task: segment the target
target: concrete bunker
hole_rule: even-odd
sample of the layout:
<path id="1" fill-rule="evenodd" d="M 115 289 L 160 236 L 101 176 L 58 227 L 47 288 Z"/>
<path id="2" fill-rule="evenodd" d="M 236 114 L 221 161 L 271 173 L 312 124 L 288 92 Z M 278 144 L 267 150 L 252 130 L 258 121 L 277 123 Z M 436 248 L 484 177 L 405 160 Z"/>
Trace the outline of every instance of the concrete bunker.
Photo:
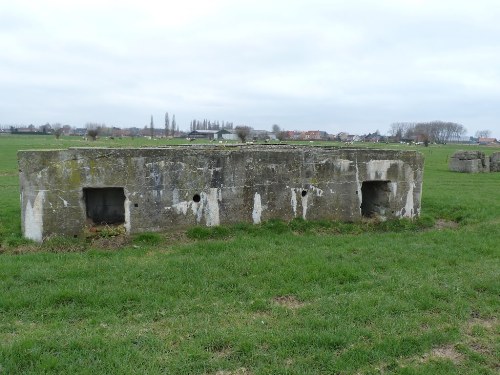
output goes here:
<path id="1" fill-rule="evenodd" d="M 363 217 L 373 218 L 374 217 L 385 218 L 388 210 L 390 209 L 390 181 L 381 180 L 383 181 L 363 181 L 361 190 L 362 194 L 361 213 Z"/>
<path id="2" fill-rule="evenodd" d="M 20 176 L 22 228 L 25 237 L 40 241 L 52 234 L 84 236 L 89 225 L 123 225 L 125 232 L 129 234 L 151 231 L 166 231 L 196 226 L 213 226 L 238 222 L 260 223 L 272 219 L 291 220 L 298 217 L 308 220 L 332 220 L 357 221 L 367 217 L 378 217 L 383 219 L 412 218 L 419 215 L 423 172 L 423 156 L 415 151 L 360 149 L 282 145 L 186 145 L 151 148 L 72 148 L 64 150 L 46 150 L 18 151 Z"/>
<path id="3" fill-rule="evenodd" d="M 456 152 L 449 158 L 449 170 L 452 171 L 466 173 L 477 173 L 500 172 L 500 152 L 494 152 L 491 156 L 487 156 L 483 151 L 467 151 L 461 150 Z"/>
<path id="4" fill-rule="evenodd" d="M 125 198 L 124 189 L 119 187 L 113 187 L 93 188 L 85 187 L 83 190 L 87 218 L 92 224 L 99 225 L 124 224 L 125 220 Z"/>

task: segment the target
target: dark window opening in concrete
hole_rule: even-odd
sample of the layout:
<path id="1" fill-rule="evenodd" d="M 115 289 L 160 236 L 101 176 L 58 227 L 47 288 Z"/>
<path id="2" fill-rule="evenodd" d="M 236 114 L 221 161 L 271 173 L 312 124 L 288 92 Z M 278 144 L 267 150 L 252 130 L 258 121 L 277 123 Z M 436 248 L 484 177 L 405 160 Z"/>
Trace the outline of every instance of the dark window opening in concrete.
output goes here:
<path id="1" fill-rule="evenodd" d="M 138 205 L 137 202 L 136 204 L 135 202 L 134 207 L 136 207 L 137 209 Z"/>
<path id="2" fill-rule="evenodd" d="M 389 209 L 389 196 L 390 192 L 389 181 L 364 181 L 361 188 L 362 198 L 361 210 L 362 216 L 366 217 L 385 216 Z"/>
<path id="3" fill-rule="evenodd" d="M 302 197 L 305 197 L 307 195 L 307 191 L 305 190 L 304 189 L 301 193 Z"/>
<path id="4" fill-rule="evenodd" d="M 99 225 L 108 224 L 123 224 L 125 221 L 125 208 L 124 204 L 125 200 L 124 188 L 116 188 L 85 188 L 83 189 L 87 218 L 91 220 L 95 224 Z"/>
<path id="5" fill-rule="evenodd" d="M 197 203 L 200 202 L 201 198 L 199 194 L 195 194 L 193 197 L 193 201 Z"/>

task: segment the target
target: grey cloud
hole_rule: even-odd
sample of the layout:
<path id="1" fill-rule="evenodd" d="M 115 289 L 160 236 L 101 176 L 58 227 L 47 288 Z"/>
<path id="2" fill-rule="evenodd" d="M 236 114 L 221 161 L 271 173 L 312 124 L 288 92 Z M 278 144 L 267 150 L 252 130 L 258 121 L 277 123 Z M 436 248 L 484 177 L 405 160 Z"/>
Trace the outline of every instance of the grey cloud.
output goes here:
<path id="1" fill-rule="evenodd" d="M 464 123 L 472 135 L 478 128 L 489 128 L 494 131 L 500 111 L 495 104 L 499 98 L 500 77 L 497 69 L 500 59 L 497 42 L 500 32 L 496 19 L 500 15 L 493 2 L 483 2 L 492 8 L 486 12 L 479 5 L 458 1 L 428 2 L 386 0 L 379 2 L 366 1 L 223 2 L 206 13 L 174 23 L 168 23 L 174 13 L 158 14 L 146 3 L 141 7 L 127 3 L 123 8 L 85 6 L 26 10 L 10 5 L 7 21 L 0 28 L 0 46 L 6 53 L 0 61 L 0 83 L 3 89 L 0 95 L 1 122 L 31 123 L 68 122 L 78 127 L 90 120 L 125 126 L 147 124 L 151 112 L 159 120 L 166 111 L 177 114 L 178 123 L 186 128 L 192 118 L 208 118 L 245 123 L 268 130 L 274 122 L 288 129 L 324 129 L 331 132 L 346 130 L 354 132 L 385 131 L 393 121 L 448 120 Z"/>

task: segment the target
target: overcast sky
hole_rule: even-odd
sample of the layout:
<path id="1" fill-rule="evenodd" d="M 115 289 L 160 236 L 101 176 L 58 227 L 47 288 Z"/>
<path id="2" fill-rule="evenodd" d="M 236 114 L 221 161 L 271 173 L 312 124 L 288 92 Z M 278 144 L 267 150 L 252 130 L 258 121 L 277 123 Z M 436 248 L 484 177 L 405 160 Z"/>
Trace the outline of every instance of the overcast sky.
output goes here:
<path id="1" fill-rule="evenodd" d="M 165 111 L 175 115 L 180 128 L 187 130 L 192 119 L 224 120 L 270 130 L 273 123 L 287 130 L 324 130 L 334 134 L 343 131 L 354 133 L 380 132 L 386 135 L 392 122 L 444 120 L 463 124 L 472 136 L 477 130 L 490 129 L 493 136 L 500 137 L 500 5 L 497 0 L 306 0 L 228 1 L 222 0 L 130 1 L 82 0 L 0 0 L 0 124 L 39 124 L 57 122 L 79 127 L 90 121 L 123 127 L 148 125 L 153 114 L 156 127 L 163 127 Z"/>

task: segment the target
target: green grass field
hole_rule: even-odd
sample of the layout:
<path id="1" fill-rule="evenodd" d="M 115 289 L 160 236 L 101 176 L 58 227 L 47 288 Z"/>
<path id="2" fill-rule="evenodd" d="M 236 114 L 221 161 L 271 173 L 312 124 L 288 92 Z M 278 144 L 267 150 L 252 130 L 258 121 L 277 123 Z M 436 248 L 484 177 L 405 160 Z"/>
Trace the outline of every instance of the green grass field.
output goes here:
<path id="1" fill-rule="evenodd" d="M 417 148 L 426 155 L 421 219 L 414 222 L 358 223 L 274 221 L 255 226 L 244 224 L 213 228 L 196 228 L 180 233 L 145 233 L 132 238 L 106 237 L 83 240 L 53 238 L 40 245 L 21 239 L 16 150 L 91 145 L 99 146 L 154 145 L 170 142 L 139 139 L 86 142 L 80 139 L 33 136 L 0 136 L 0 374 L 81 373 L 160 374 L 498 374 L 500 353 L 500 173 L 470 175 L 448 172 L 447 159 L 457 148 L 480 149 L 489 154 L 500 149 L 446 145 Z M 371 145 L 375 147 L 405 148 L 400 145 Z"/>

